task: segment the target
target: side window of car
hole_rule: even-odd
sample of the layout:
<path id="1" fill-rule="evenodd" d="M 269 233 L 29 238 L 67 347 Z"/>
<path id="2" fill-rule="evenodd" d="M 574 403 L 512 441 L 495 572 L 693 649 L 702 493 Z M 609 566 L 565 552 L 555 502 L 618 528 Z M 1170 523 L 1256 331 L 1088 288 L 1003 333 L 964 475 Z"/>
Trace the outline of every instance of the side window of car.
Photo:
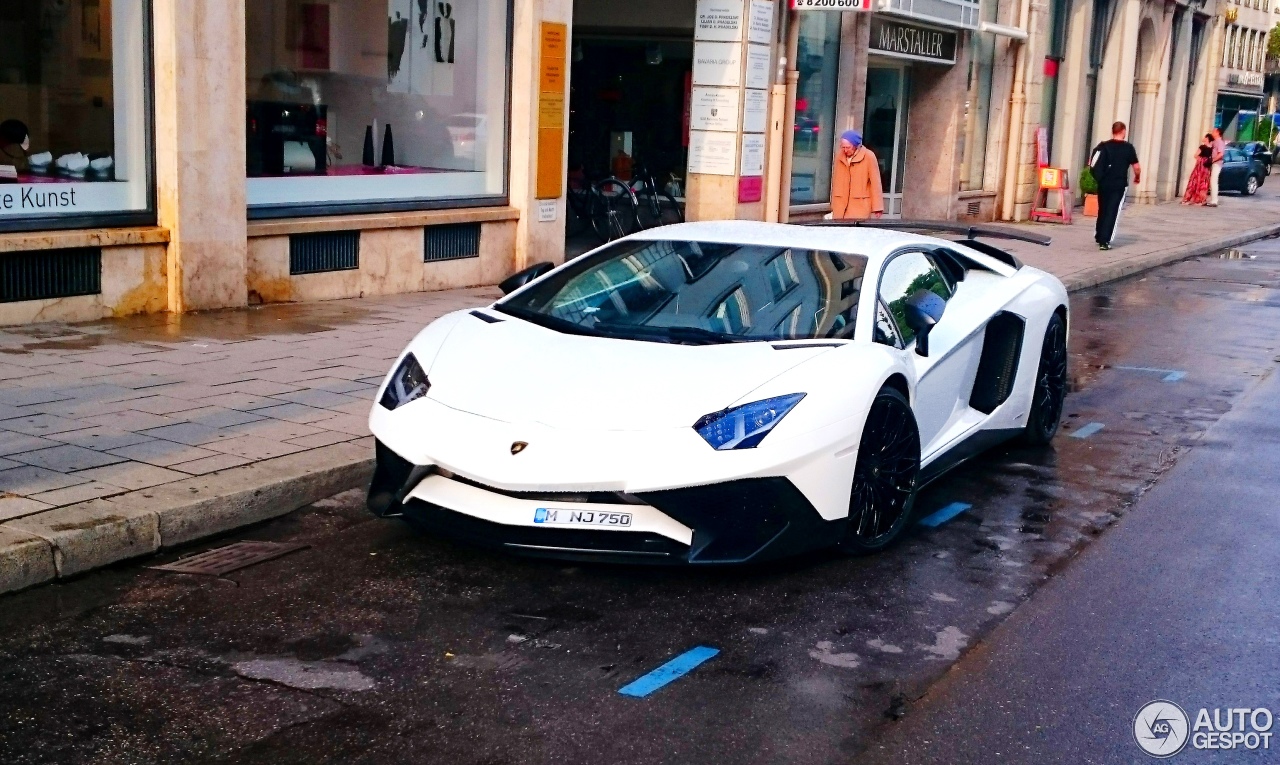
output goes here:
<path id="1" fill-rule="evenodd" d="M 897 348 L 902 348 L 900 334 L 894 321 L 888 310 L 882 302 L 877 302 L 877 314 L 873 337 L 874 342 Z"/>
<path id="2" fill-rule="evenodd" d="M 919 252 L 908 252 L 893 257 L 886 265 L 882 273 L 879 290 L 880 298 L 887 307 L 898 329 L 903 346 L 909 345 L 914 339 L 914 334 L 905 322 L 905 308 L 908 297 L 922 289 L 933 292 L 948 301 L 953 295 L 950 284 L 930 258 Z"/>

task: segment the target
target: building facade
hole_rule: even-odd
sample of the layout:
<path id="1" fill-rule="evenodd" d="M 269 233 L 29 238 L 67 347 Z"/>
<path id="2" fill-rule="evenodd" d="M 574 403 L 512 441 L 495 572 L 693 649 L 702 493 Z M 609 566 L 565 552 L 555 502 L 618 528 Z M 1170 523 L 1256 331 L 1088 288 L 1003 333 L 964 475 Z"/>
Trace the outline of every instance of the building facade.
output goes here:
<path id="1" fill-rule="evenodd" d="M 567 205 L 568 189 L 601 177 L 647 178 L 680 200 L 688 219 L 807 220 L 830 211 L 832 161 L 840 132 L 857 128 L 878 157 L 888 217 L 1019 220 L 1030 214 L 1038 159 L 1076 171 L 1113 119 L 1129 120 L 1148 172 L 1139 198 L 1169 198 L 1189 169 L 1181 158 L 1213 117 L 1222 32 L 1204 5 L 1130 0 L 840 0 L 857 12 L 834 12 L 826 0 L 304 0 L 43 0 L 0 10 L 0 14 L 0 324 L 203 310 L 492 284 L 530 262 L 559 261 L 596 243 Z"/>
<path id="2" fill-rule="evenodd" d="M 1273 0 L 1224 0 L 1221 13 L 1224 25 L 1222 49 L 1217 84 L 1215 124 L 1228 140 L 1269 140 L 1269 131 L 1259 129 L 1261 116 L 1266 113 L 1265 92 L 1267 36 L 1274 25 Z"/>

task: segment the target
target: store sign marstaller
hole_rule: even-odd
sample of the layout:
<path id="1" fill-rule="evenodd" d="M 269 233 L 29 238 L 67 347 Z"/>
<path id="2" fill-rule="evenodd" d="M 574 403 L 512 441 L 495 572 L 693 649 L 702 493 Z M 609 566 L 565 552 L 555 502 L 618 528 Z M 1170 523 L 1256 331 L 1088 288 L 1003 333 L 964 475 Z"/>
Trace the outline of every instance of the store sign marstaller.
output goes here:
<path id="1" fill-rule="evenodd" d="M 892 20 L 879 16 L 872 16 L 870 30 L 870 48 L 872 52 L 897 57 L 938 63 L 955 64 L 958 36 L 956 32 L 940 30 Z"/>

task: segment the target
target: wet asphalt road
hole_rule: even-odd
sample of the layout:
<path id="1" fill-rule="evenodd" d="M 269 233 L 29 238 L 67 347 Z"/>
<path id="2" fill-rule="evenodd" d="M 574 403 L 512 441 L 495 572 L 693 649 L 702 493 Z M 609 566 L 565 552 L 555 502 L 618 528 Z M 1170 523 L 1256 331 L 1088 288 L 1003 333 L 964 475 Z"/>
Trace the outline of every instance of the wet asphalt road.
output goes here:
<path id="1" fill-rule="evenodd" d="M 875 558 L 852 560 L 824 553 L 766 568 L 701 570 L 574 566 L 517 559 L 415 535 L 397 522 L 367 518 L 360 493 L 348 493 L 231 538 L 307 542 L 312 548 L 217 579 L 153 571 L 138 562 L 0 599 L 0 762 L 7 763 L 614 763 L 847 763 L 894 731 L 894 719 L 912 715 L 933 684 L 1042 584 L 1117 520 L 1252 386 L 1274 369 L 1280 334 L 1280 241 L 1246 247 L 1249 259 L 1201 258 L 1073 297 L 1072 386 L 1064 431 L 1049 449 L 999 448 L 932 485 L 917 501 L 921 516 L 957 501 L 972 507 L 938 529 L 917 528 L 903 544 Z M 720 655 L 646 699 L 622 697 L 619 687 L 699 644 L 720 649 Z M 162 562 L 226 540 L 159 557 Z M 1124 583 L 1098 581 L 1100 592 Z"/>

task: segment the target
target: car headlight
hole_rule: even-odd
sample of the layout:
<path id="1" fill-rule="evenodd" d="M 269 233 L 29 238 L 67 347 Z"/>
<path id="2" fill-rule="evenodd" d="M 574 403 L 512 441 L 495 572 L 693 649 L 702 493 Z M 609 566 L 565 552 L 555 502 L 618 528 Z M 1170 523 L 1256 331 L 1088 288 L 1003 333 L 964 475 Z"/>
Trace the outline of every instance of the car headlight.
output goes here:
<path id="1" fill-rule="evenodd" d="M 392 410 L 425 396 L 431 386 L 426 374 L 412 353 L 408 353 L 393 374 L 379 402 L 385 409 Z"/>
<path id="2" fill-rule="evenodd" d="M 773 428 L 806 394 L 796 393 L 753 402 L 706 415 L 699 419 L 693 427 L 715 450 L 728 450 L 752 448 L 758 445 Z"/>

